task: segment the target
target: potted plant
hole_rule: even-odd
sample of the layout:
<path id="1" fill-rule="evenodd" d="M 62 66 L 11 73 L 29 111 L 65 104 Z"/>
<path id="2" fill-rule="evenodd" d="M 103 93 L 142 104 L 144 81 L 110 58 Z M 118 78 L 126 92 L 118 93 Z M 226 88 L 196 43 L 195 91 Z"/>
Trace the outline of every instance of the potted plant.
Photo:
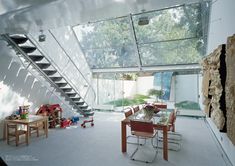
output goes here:
<path id="1" fill-rule="evenodd" d="M 158 101 L 159 97 L 163 95 L 163 91 L 161 90 L 153 89 L 149 89 L 148 94 L 150 96 L 155 96 L 157 101 Z"/>

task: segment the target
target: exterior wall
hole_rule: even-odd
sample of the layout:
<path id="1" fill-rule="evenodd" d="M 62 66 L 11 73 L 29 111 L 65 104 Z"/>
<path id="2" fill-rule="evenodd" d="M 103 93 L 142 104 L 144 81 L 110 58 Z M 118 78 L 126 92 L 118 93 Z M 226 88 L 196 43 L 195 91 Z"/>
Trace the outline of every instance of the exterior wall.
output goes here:
<path id="1" fill-rule="evenodd" d="M 210 53 L 221 44 L 226 44 L 227 38 L 229 36 L 233 35 L 235 32 L 235 28 L 234 15 L 234 11 L 235 1 L 233 0 L 218 0 L 213 3 L 211 10 L 211 14 L 209 30 L 208 43 L 207 55 Z M 223 148 L 233 165 L 235 165 L 235 147 L 228 138 L 226 134 L 222 133 L 220 133 L 213 123 L 209 123 L 216 136 Z M 207 120 L 210 122 L 210 119 Z"/>
<path id="2" fill-rule="evenodd" d="M 154 77 L 152 76 L 148 76 L 144 77 L 138 77 L 137 82 L 137 93 L 141 94 L 146 95 L 148 94 L 148 90 L 154 88 L 153 85 Z"/>
<path id="3" fill-rule="evenodd" d="M 98 96 L 97 103 L 99 104 L 97 105 L 106 103 L 110 101 L 123 98 L 130 97 L 136 94 L 136 92 L 137 86 L 136 81 L 122 80 L 101 79 L 94 79 L 94 86 L 97 88 L 95 88 L 98 93 L 97 96 Z"/>
<path id="4" fill-rule="evenodd" d="M 176 76 L 173 75 L 172 77 L 171 86 L 170 99 L 168 99 L 172 102 L 175 102 L 175 86 Z"/>
<path id="5" fill-rule="evenodd" d="M 198 97 L 197 99 L 198 93 L 198 86 L 197 82 L 198 82 L 196 73 L 193 75 L 178 75 L 176 76 L 175 85 L 175 102 L 188 101 L 198 102 Z"/>

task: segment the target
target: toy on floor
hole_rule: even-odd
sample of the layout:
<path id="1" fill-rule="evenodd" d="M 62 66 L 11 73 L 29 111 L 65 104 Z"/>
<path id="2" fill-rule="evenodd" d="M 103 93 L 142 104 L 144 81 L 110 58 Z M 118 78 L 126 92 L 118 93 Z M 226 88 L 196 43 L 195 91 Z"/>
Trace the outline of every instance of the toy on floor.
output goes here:
<path id="1" fill-rule="evenodd" d="M 70 126 L 72 122 L 71 121 L 71 120 L 63 118 L 61 119 L 60 128 L 65 128 Z"/>
<path id="2" fill-rule="evenodd" d="M 94 120 L 92 116 L 90 120 L 84 120 L 82 124 L 81 123 L 81 127 L 86 128 L 86 123 L 91 123 L 91 126 L 94 126 Z"/>
<path id="3" fill-rule="evenodd" d="M 78 116 L 75 116 L 71 117 L 72 126 L 73 125 L 77 124 L 78 120 L 79 122 L 79 117 Z"/>

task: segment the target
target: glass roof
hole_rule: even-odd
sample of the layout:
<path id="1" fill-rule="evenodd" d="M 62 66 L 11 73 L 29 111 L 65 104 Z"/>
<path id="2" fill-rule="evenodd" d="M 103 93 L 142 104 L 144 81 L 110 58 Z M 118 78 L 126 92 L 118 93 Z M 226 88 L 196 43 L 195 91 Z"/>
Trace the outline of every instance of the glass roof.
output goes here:
<path id="1" fill-rule="evenodd" d="M 83 53 L 86 58 L 90 68 L 95 69 L 121 68 L 130 67 L 143 67 L 165 65 L 190 64 L 198 63 L 202 58 L 205 53 L 207 40 L 207 34 L 209 15 L 209 3 L 204 1 L 205 2 L 178 6 L 165 9 L 137 14 L 132 14 L 118 18 L 94 22 L 73 27 L 73 29 L 81 46 Z M 140 25 L 139 21 L 144 19 L 150 22 L 145 25 Z"/>

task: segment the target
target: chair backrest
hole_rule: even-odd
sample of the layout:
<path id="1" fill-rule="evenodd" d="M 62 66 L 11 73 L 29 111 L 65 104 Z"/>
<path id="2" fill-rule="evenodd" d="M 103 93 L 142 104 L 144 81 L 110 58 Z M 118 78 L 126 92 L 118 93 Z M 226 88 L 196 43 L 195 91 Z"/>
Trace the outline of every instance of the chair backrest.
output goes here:
<path id="1" fill-rule="evenodd" d="M 133 109 L 134 113 L 138 112 L 140 110 L 139 106 L 135 106 L 137 107 L 133 107 Z"/>
<path id="2" fill-rule="evenodd" d="M 176 114 L 176 110 L 175 109 L 170 113 L 169 117 L 169 121 L 168 125 L 169 123 L 168 127 L 169 126 L 168 130 L 170 130 L 174 132 L 175 128 Z"/>
<path id="3" fill-rule="evenodd" d="M 129 109 L 124 110 L 124 113 L 126 118 L 132 115 L 133 113 L 131 108 L 127 108 Z"/>
<path id="4" fill-rule="evenodd" d="M 130 121 L 131 131 L 138 132 L 139 132 L 152 133 L 150 134 L 154 133 L 153 122 L 146 122 L 140 121 L 132 120 Z"/>
<path id="5" fill-rule="evenodd" d="M 167 105 L 165 104 L 161 104 L 155 103 L 154 105 L 158 107 L 156 108 L 167 109 Z"/>
<path id="6" fill-rule="evenodd" d="M 173 125 L 175 123 L 176 117 L 176 113 L 174 109 L 170 114 L 169 117 L 169 124 Z"/>

